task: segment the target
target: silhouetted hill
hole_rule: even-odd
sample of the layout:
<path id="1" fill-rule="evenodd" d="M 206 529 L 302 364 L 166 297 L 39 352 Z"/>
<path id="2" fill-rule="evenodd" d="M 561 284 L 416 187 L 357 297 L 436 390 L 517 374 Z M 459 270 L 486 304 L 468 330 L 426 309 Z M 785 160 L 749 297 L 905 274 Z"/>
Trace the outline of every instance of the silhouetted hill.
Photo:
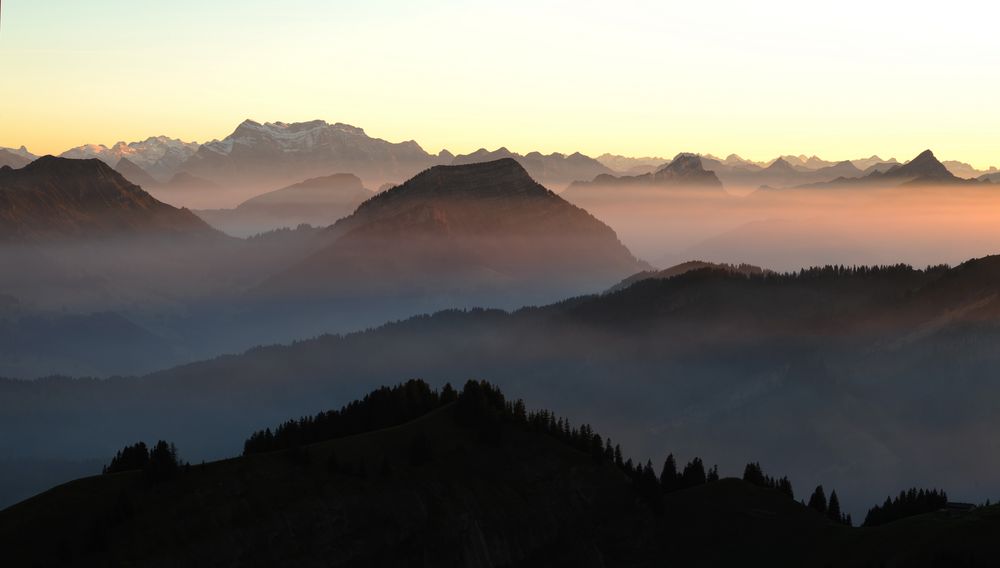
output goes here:
<path id="1" fill-rule="evenodd" d="M 334 561 L 340 566 L 659 566 L 666 562 L 688 565 L 861 566 L 873 562 L 935 565 L 950 558 L 961 558 L 966 566 L 987 566 L 992 560 L 992 538 L 999 526 L 993 509 L 955 517 L 931 514 L 871 529 L 850 529 L 799 503 L 786 493 L 737 479 L 690 478 L 679 473 L 658 475 L 651 465 L 637 465 L 587 424 L 577 427 L 547 411 L 532 411 L 485 384 L 470 381 L 460 393 L 439 394 L 417 380 L 391 389 L 382 389 L 343 408 L 335 417 L 361 428 L 333 429 L 313 443 L 294 441 L 277 449 L 151 475 L 149 470 L 126 470 L 69 482 L 0 512 L 0 541 L 7 561 L 17 565 L 179 565 L 303 566 Z M 305 428 L 329 427 L 327 421 Z"/>
<path id="2" fill-rule="evenodd" d="M 614 231 L 580 208 L 573 206 L 534 181 L 514 159 L 457 166 L 437 166 L 371 198 L 327 231 L 332 244 L 264 284 L 262 292 L 282 296 L 386 293 L 425 294 L 463 294 L 469 292 L 538 287 L 555 289 L 568 284 L 571 290 L 587 290 L 616 279 L 642 266 L 617 239 Z"/>
<path id="3" fill-rule="evenodd" d="M 99 160 L 76 160 L 45 156 L 18 170 L 0 169 L 0 237 L 7 239 L 67 238 L 112 236 L 120 234 L 212 236 L 218 234 L 188 210 L 175 208 L 158 201 Z"/>
<path id="4" fill-rule="evenodd" d="M 198 211 L 200 216 L 214 226 L 230 234 L 244 236 L 282 227 L 294 227 L 304 223 L 316 226 L 328 226 L 341 218 L 349 215 L 362 203 L 374 195 L 372 191 L 364 188 L 360 179 L 352 174 L 335 174 L 328 176 L 310 179 L 285 188 L 263 194 L 245 201 L 233 209 Z"/>
<path id="5" fill-rule="evenodd" d="M 757 266 L 746 264 L 737 265 L 699 261 L 688 261 L 665 269 L 656 271 L 642 271 L 627 278 L 608 290 L 607 293 L 615 292 L 622 290 L 642 281 L 652 279 L 666 279 L 681 275 L 694 270 L 709 269 L 727 271 L 739 274 L 750 275 L 762 275 L 773 272 Z"/>

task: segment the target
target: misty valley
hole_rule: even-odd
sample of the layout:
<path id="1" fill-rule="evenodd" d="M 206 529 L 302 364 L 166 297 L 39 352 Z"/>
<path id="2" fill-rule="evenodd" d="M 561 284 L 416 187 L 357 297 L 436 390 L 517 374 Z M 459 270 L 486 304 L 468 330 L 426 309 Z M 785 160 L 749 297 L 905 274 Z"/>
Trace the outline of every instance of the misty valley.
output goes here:
<path id="1" fill-rule="evenodd" d="M 0 541 L 19 565 L 647 566 L 665 557 L 685 565 L 990 566 L 1000 513 L 992 503 L 1000 494 L 1000 383 L 1000 230 L 991 213 L 1000 207 L 997 174 L 923 152 L 908 160 L 869 158 L 836 162 L 791 154 L 766 162 L 683 152 L 671 159 L 485 151 L 456 155 L 374 138 L 358 127 L 323 122 L 263 123 L 247 120 L 225 138 L 200 145 L 160 136 L 110 147 L 91 145 L 39 158 L 23 147 L 0 149 L 0 508 Z"/>

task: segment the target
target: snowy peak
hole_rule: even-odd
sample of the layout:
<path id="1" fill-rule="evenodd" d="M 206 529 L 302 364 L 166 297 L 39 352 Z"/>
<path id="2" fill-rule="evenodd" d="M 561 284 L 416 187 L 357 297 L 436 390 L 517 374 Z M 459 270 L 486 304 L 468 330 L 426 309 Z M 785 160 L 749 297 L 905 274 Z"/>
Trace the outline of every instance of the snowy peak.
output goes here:
<path id="1" fill-rule="evenodd" d="M 89 144 L 70 149 L 62 153 L 60 157 L 75 159 L 98 159 L 115 168 L 123 158 L 141 168 L 154 177 L 164 181 L 174 174 L 178 166 L 198 150 L 200 144 L 170 138 L 165 136 L 154 136 L 141 141 L 131 142 L 118 141 L 111 148 L 101 144 Z"/>
<path id="2" fill-rule="evenodd" d="M 413 141 L 394 143 L 368 136 L 363 129 L 343 123 L 329 123 L 323 120 L 300 122 L 258 122 L 247 118 L 226 138 L 206 143 L 179 168 L 223 186 L 251 189 L 263 189 L 295 183 L 307 177 L 323 177 L 339 172 L 351 172 L 358 176 L 370 187 L 376 187 L 388 181 L 396 182 L 447 159 L 429 154 Z"/>

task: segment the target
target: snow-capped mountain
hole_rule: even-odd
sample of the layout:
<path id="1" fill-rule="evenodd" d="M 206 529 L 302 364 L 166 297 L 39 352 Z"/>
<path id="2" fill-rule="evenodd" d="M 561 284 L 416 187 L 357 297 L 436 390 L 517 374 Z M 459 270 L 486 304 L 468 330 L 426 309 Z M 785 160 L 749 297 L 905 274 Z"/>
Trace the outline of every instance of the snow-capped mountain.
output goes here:
<path id="1" fill-rule="evenodd" d="M 100 144 L 91 144 L 73 148 L 61 154 L 61 157 L 81 159 L 96 158 L 115 168 L 123 157 L 160 181 L 168 181 L 178 170 L 179 166 L 191 157 L 199 149 L 199 144 L 161 136 L 155 136 L 142 141 L 128 143 L 121 141 L 110 147 Z"/>
<path id="2" fill-rule="evenodd" d="M 450 160 L 450 154 L 433 155 L 426 152 L 413 140 L 396 143 L 370 137 L 360 128 L 340 123 L 330 124 L 321 120 L 299 123 L 261 123 L 246 119 L 232 134 L 221 140 L 214 140 L 203 145 L 179 169 L 225 186 L 272 187 L 336 173 L 354 173 L 372 188 L 387 182 L 398 182 L 444 160 Z"/>

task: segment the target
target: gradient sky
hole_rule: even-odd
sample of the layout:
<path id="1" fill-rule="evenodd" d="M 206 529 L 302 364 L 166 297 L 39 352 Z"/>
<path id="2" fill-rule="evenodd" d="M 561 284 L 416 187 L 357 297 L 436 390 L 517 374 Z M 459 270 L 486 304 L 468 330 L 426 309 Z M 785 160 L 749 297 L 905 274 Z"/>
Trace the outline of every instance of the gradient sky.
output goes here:
<path id="1" fill-rule="evenodd" d="M 503 145 L 515 151 L 572 152 L 670 156 L 681 150 L 756 158 L 802 152 L 839 160 L 876 154 L 906 159 L 929 147 L 942 159 L 961 159 L 979 167 L 1000 164 L 1000 37 L 995 33 L 1000 6 L 982 1 L 912 2 L 701 1 L 697 2 L 471 1 L 181 0 L 148 3 L 131 0 L 4 0 L 0 32 L 0 146 L 25 146 L 37 153 L 56 153 L 74 145 L 138 140 L 157 133 L 201 142 L 229 134 L 242 119 L 296 121 L 318 118 L 361 126 L 371 135 L 394 141 L 416 139 L 426 150 L 464 152 Z"/>

